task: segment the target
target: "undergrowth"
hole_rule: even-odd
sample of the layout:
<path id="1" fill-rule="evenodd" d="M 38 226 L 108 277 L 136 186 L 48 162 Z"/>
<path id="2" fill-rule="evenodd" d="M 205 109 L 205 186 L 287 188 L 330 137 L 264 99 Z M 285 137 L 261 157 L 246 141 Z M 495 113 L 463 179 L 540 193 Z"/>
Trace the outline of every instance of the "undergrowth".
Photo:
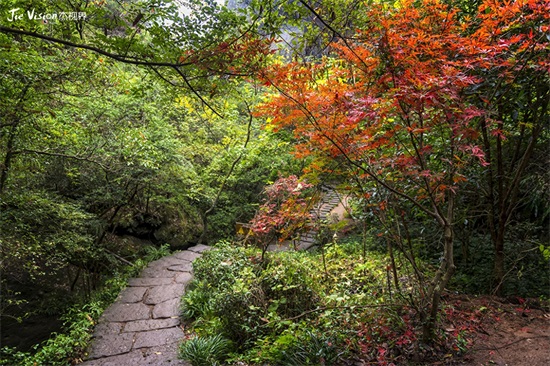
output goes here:
<path id="1" fill-rule="evenodd" d="M 194 365 L 205 365 L 203 355 L 208 354 L 208 349 L 219 341 L 226 345 L 216 356 L 216 362 L 227 364 L 252 365 L 350 365 L 360 360 L 381 365 L 404 364 L 410 360 L 436 357 L 443 352 L 459 353 L 461 349 L 441 334 L 440 349 L 421 347 L 417 337 L 420 327 L 415 312 L 409 305 L 408 279 L 402 278 L 403 288 L 398 292 L 388 277 L 388 258 L 377 252 L 368 252 L 368 258 L 362 258 L 363 249 L 359 242 L 352 241 L 345 244 L 334 244 L 324 249 L 324 257 L 319 253 L 295 252 L 269 253 L 262 262 L 260 252 L 253 248 L 243 248 L 230 243 L 219 243 L 216 249 L 208 252 L 194 262 L 194 281 L 182 299 L 182 316 L 190 325 L 186 341 L 180 346 L 180 357 L 189 361 Z"/>
<path id="2" fill-rule="evenodd" d="M 103 311 L 115 300 L 120 292 L 126 285 L 128 278 L 135 276 L 150 262 L 169 254 L 168 244 L 159 248 L 149 247 L 144 257 L 137 260 L 131 265 L 126 266 L 114 273 L 104 284 L 101 289 L 92 294 L 89 300 L 72 306 L 62 318 L 64 331 L 60 333 L 53 333 L 49 339 L 33 347 L 34 352 L 24 352 L 18 351 L 14 348 L 4 347 L 0 349 L 0 365 L 13 366 L 36 366 L 40 365 L 57 366 L 65 366 L 80 363 L 85 355 L 86 349 L 93 333 L 93 329 Z"/>

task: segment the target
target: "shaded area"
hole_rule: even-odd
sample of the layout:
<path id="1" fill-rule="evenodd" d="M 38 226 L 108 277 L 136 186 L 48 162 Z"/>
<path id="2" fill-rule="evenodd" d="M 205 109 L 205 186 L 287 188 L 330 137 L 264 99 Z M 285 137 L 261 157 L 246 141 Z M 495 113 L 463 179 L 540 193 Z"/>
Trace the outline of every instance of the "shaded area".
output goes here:
<path id="1" fill-rule="evenodd" d="M 36 316 L 33 316 L 20 323 L 14 319 L 2 319 L 2 322 L 0 330 L 1 336 L 1 346 L 15 347 L 19 350 L 24 352 L 31 351 L 32 347 L 50 338 L 52 333 L 61 331 L 63 323 L 57 316 L 51 316 L 40 315 Z"/>

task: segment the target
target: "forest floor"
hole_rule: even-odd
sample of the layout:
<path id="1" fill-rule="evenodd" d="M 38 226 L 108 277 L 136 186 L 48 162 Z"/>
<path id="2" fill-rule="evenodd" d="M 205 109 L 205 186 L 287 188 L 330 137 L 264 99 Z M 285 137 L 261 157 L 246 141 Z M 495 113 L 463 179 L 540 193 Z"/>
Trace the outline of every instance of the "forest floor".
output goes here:
<path id="1" fill-rule="evenodd" d="M 466 330 L 464 340 L 467 344 L 468 349 L 460 359 L 455 359 L 459 364 L 481 366 L 495 365 L 502 366 L 545 366 L 550 365 L 550 312 L 548 305 L 544 306 L 537 301 L 528 301 L 518 298 L 503 299 L 485 296 L 481 297 L 470 297 L 462 295 L 447 299 L 447 303 L 453 310 L 453 318 L 458 320 L 453 324 L 448 324 L 445 330 L 449 332 L 455 332 L 460 329 Z"/>
<path id="2" fill-rule="evenodd" d="M 505 299 L 487 296 L 479 296 L 458 295 L 447 298 L 447 303 L 452 312 L 448 318 L 457 320 L 455 324 L 447 324 L 445 331 L 463 338 L 463 346 L 468 348 L 461 357 L 453 360 L 444 358 L 433 365 L 453 364 L 479 366 L 487 366 L 491 365 L 504 366 L 550 366 L 550 301 L 543 305 L 537 300 L 527 300 L 519 298 L 509 298 Z M 349 207 L 345 196 L 340 203 L 333 208 L 330 214 L 338 216 L 339 220 L 347 220 Z"/>

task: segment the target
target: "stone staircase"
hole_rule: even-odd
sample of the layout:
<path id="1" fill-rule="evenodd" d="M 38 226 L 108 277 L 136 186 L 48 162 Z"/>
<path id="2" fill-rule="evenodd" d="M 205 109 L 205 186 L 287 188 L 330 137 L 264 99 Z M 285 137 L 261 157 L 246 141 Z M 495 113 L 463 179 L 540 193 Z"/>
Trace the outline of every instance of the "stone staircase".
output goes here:
<path id="1" fill-rule="evenodd" d="M 322 196 L 319 202 L 309 211 L 312 216 L 312 220 L 316 221 L 329 219 L 331 213 L 335 207 L 342 203 L 342 198 L 332 187 L 322 187 Z M 293 247 L 297 250 L 308 250 L 317 244 L 318 234 L 318 230 L 313 227 L 301 234 L 297 238 L 286 243 L 278 243 L 269 245 L 268 251 L 281 251 L 286 250 L 290 247 Z"/>

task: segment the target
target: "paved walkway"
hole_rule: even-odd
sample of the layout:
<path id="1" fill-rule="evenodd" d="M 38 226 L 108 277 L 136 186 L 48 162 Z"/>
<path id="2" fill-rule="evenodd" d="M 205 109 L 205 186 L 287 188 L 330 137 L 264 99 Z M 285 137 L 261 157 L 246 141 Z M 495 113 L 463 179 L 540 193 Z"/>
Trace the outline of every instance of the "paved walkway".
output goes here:
<path id="1" fill-rule="evenodd" d="M 184 294 L 185 286 L 192 280 L 192 261 L 200 256 L 202 252 L 211 248 L 205 245 L 198 245 L 150 263 L 142 272 L 139 278 L 129 279 L 128 287 L 121 292 L 118 298 L 102 315 L 95 329 L 88 359 L 89 360 L 80 365 L 91 366 L 116 366 L 169 365 L 188 366 L 189 364 L 177 358 L 178 347 L 185 334 L 180 326 L 180 298 Z"/>
<path id="2" fill-rule="evenodd" d="M 333 215 L 338 216 L 334 218 L 339 221 L 344 220 L 345 214 L 348 204 L 346 196 L 342 196 L 332 188 L 327 188 L 320 201 L 310 210 L 313 220 L 330 220 Z M 289 240 L 282 243 L 276 243 L 268 245 L 268 251 L 283 251 L 288 250 L 293 247 L 299 250 L 308 250 L 317 244 L 318 229 L 312 228 L 311 229 L 303 233 L 293 242 Z"/>
<path id="3" fill-rule="evenodd" d="M 197 245 L 184 251 L 178 252 L 150 263 L 142 272 L 139 278 L 129 279 L 128 287 L 121 292 L 118 298 L 102 315 L 95 329 L 87 361 L 80 365 L 87 366 L 141 366 L 145 365 L 166 366 L 189 366 L 188 362 L 177 359 L 178 348 L 184 336 L 184 332 L 180 326 L 180 298 L 184 294 L 185 286 L 192 280 L 192 261 L 201 256 L 202 252 L 211 248 L 205 245 Z M 336 214 L 343 217 L 345 202 L 335 191 L 329 190 L 312 211 L 315 218 L 320 219 Z M 297 249 L 306 250 L 315 244 L 317 233 L 312 230 L 300 237 Z M 273 251 L 285 250 L 285 246 L 278 244 L 269 249 Z"/>

